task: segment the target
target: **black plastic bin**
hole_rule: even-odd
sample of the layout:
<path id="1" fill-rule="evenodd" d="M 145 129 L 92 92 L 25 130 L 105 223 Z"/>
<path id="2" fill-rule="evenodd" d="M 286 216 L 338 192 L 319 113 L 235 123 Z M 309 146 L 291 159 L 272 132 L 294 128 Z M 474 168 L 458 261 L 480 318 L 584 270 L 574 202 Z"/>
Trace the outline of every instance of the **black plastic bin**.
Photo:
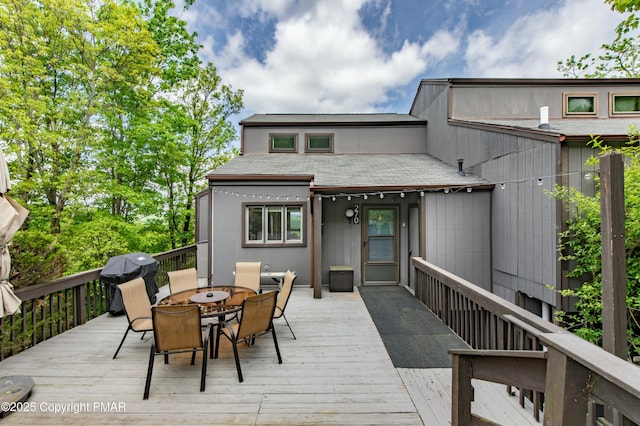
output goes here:
<path id="1" fill-rule="evenodd" d="M 124 312 L 124 308 L 121 295 L 117 286 L 123 283 L 140 277 L 144 279 L 150 302 L 155 303 L 158 290 L 155 280 L 155 276 L 157 272 L 159 263 L 152 257 L 145 253 L 132 253 L 110 258 L 100 274 L 101 282 L 108 292 L 107 305 L 107 310 L 113 314 L 120 314 Z"/>

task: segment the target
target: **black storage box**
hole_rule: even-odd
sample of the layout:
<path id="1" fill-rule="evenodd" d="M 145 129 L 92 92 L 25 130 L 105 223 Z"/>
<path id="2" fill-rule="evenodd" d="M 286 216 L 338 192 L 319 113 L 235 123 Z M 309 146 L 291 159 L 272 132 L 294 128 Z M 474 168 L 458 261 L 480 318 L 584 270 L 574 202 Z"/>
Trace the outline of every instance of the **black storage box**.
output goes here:
<path id="1" fill-rule="evenodd" d="M 353 292 L 353 285 L 354 281 L 353 274 L 353 268 L 350 266 L 330 266 L 329 270 L 330 272 L 330 291 L 335 292 Z"/>

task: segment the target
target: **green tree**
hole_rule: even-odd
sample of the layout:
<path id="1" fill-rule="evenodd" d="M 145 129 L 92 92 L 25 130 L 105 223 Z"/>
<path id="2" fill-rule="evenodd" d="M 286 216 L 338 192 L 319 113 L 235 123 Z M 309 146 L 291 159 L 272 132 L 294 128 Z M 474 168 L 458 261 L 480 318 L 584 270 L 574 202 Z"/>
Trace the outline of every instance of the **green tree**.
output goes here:
<path id="1" fill-rule="evenodd" d="M 554 196 L 565 201 L 572 208 L 572 216 L 565 231 L 561 233 L 559 247 L 561 260 L 571 262 L 574 266 L 568 274 L 569 277 L 580 279 L 583 283 L 578 289 L 562 291 L 563 296 L 572 296 L 577 298 L 575 313 L 559 312 L 559 320 L 578 335 L 596 344 L 602 344 L 602 288 L 600 195 L 588 196 L 572 188 L 557 187 Z M 640 145 L 640 134 L 636 128 L 631 128 L 628 144 L 616 149 L 626 157 L 625 168 L 625 220 L 626 242 L 628 336 L 630 356 L 640 354 Z M 605 145 L 596 137 L 589 144 L 604 154 L 614 149 Z M 588 165 L 595 165 L 598 161 L 597 156 L 588 160 Z"/>
<path id="2" fill-rule="evenodd" d="M 184 230 L 192 230 L 193 196 L 205 185 L 204 174 L 234 154 L 228 143 L 236 136 L 227 118 L 242 107 L 242 91 L 235 92 L 221 83 L 212 66 L 201 68 L 195 34 L 187 31 L 185 22 L 177 17 L 171 0 L 37 0 L 0 0 L 0 142 L 9 159 L 9 168 L 15 183 L 12 192 L 31 212 L 26 225 L 14 238 L 22 243 L 16 257 L 25 261 L 24 270 L 31 270 L 28 264 L 29 254 L 51 264 L 51 271 L 75 272 L 104 265 L 108 257 L 130 251 L 159 252 L 193 240 Z M 202 115 L 194 114 L 187 92 L 207 79 L 210 92 Z M 33 239 L 21 239 L 20 232 L 32 232 Z M 184 3 L 187 8 L 194 2 L 190 0 Z"/>
<path id="3" fill-rule="evenodd" d="M 573 213 L 566 230 L 560 234 L 560 259 L 570 263 L 572 268 L 568 275 L 583 283 L 578 289 L 562 291 L 564 296 L 574 296 L 577 300 L 575 313 L 559 312 L 559 319 L 577 334 L 595 343 L 601 343 L 602 333 L 602 287 L 599 192 L 592 198 L 570 188 L 557 188 L 553 195 L 571 205 Z M 627 14 L 616 29 L 616 39 L 610 44 L 601 45 L 602 53 L 596 57 L 589 53 L 578 59 L 574 56 L 558 64 L 558 69 L 567 77 L 601 78 L 606 77 L 640 77 L 640 35 L 638 31 L 639 18 L 636 14 L 640 9 L 640 0 L 604 0 L 616 11 Z M 618 149 L 627 159 L 625 170 L 625 200 L 627 260 L 627 282 L 628 338 L 630 355 L 640 354 L 640 149 L 640 133 L 637 127 L 630 127 L 628 145 Z M 614 149 L 603 144 L 599 137 L 593 137 L 590 145 L 600 150 L 602 154 Z M 587 164 L 594 165 L 598 160 L 594 156 Z"/>
<path id="4" fill-rule="evenodd" d="M 224 85 L 213 64 L 207 64 L 192 80 L 185 82 L 175 95 L 179 104 L 168 116 L 166 121 L 172 135 L 165 135 L 164 139 L 171 142 L 165 144 L 158 161 L 159 172 L 158 184 L 167 195 L 168 206 L 167 219 L 173 248 L 180 242 L 183 246 L 193 242 L 194 231 L 193 222 L 193 214 L 195 195 L 206 186 L 205 174 L 229 160 L 235 153 L 230 144 L 235 137 L 235 130 L 229 121 L 230 116 L 239 112 L 242 107 L 242 91 L 233 91 L 231 87 Z"/>
<path id="5" fill-rule="evenodd" d="M 16 191 L 29 202 L 43 203 L 49 206 L 51 232 L 60 232 L 60 217 L 70 198 L 82 181 L 83 156 L 93 136 L 84 125 L 90 121 L 95 109 L 91 97 L 85 95 L 89 71 L 85 66 L 87 56 L 92 55 L 85 36 L 91 24 L 87 18 L 91 11 L 80 1 L 46 1 L 39 3 L 26 0 L 6 1 L 0 9 L 0 48 L 2 53 L 0 99 L 0 136 L 8 145 L 8 153 L 13 155 L 12 170 L 14 177 L 21 181 Z"/>
<path id="6" fill-rule="evenodd" d="M 639 19 L 636 13 L 640 8 L 640 0 L 605 0 L 606 3 L 611 4 L 613 10 L 627 15 L 616 28 L 616 38 L 610 43 L 605 43 L 600 48 L 602 52 L 598 55 L 588 53 L 578 58 L 574 54 L 570 58 L 557 62 L 557 69 L 566 77 L 604 78 L 609 77 L 640 77 L 640 35 L 638 31 Z"/>

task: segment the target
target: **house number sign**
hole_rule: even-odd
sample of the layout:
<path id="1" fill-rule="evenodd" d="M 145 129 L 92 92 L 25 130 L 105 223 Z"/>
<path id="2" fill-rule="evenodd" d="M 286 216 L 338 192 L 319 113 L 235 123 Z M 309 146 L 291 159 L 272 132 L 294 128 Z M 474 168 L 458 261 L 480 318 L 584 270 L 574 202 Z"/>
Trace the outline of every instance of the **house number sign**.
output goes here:
<path id="1" fill-rule="evenodd" d="M 360 205 L 358 204 L 354 204 L 353 207 L 354 217 L 353 215 L 352 222 L 354 224 L 359 224 L 359 211 Z"/>

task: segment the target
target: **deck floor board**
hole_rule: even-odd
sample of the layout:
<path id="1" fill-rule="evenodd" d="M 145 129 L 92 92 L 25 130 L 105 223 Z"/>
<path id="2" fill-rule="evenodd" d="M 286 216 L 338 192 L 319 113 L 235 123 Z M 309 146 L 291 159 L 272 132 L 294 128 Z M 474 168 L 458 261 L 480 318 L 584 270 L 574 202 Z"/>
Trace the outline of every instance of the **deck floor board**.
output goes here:
<path id="1" fill-rule="evenodd" d="M 0 376 L 29 375 L 35 383 L 27 411 L 13 412 L 2 419 L 2 424 L 125 424 L 184 425 L 197 424 L 290 425 L 346 425 L 350 424 L 395 425 L 450 424 L 451 369 L 395 369 L 375 326 L 357 290 L 352 293 L 333 293 L 323 289 L 323 299 L 313 299 L 313 290 L 301 285 L 294 288 L 287 310 L 287 316 L 298 338 L 294 341 L 283 319 L 276 320 L 276 329 L 284 364 L 278 365 L 271 336 L 262 336 L 254 347 L 240 347 L 240 358 L 245 381 L 239 384 L 230 343 L 222 339 L 219 359 L 209 359 L 206 390 L 199 393 L 200 356 L 193 367 L 187 354 L 171 356 L 169 365 L 164 365 L 161 357 L 157 357 L 148 401 L 142 399 L 150 346 L 150 335 L 141 340 L 139 333 L 130 333 L 116 360 L 111 359 L 126 327 L 125 316 L 104 315 L 0 362 Z M 537 424 L 529 411 L 518 407 L 517 398 L 507 396 L 504 386 L 483 383 L 478 385 L 473 411 L 502 425 Z"/>

